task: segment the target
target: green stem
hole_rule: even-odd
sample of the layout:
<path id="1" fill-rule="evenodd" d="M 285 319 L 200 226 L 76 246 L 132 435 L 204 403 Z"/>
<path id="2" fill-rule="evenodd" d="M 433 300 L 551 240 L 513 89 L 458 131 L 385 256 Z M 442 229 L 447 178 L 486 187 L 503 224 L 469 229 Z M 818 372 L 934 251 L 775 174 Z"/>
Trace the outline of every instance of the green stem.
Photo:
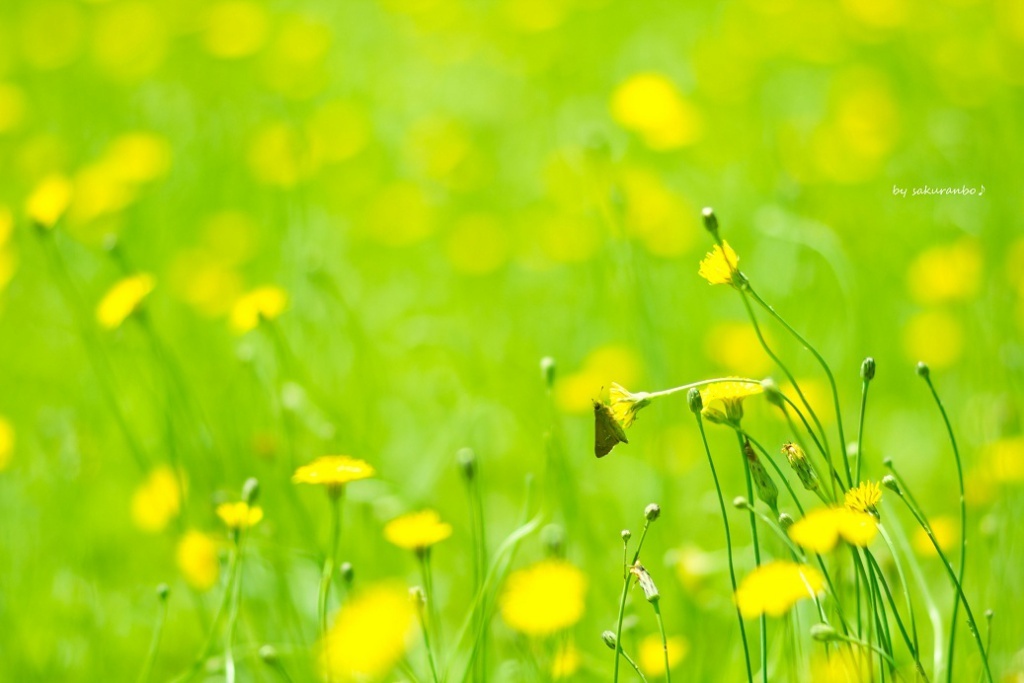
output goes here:
<path id="1" fill-rule="evenodd" d="M 870 380 L 865 378 L 862 382 L 862 387 L 860 407 L 858 421 L 858 433 L 855 460 L 855 479 L 851 483 L 851 487 L 855 482 L 859 483 L 861 480 L 862 458 L 863 460 L 862 447 L 868 389 L 870 384 Z"/>
<path id="2" fill-rule="evenodd" d="M 652 605 L 656 615 L 662 642 L 664 660 L 666 683 L 671 683 L 671 678 L 669 654 L 667 637 L 658 600 L 653 600 Z"/>
<path id="3" fill-rule="evenodd" d="M 706 436 L 702 418 L 699 412 L 694 412 L 712 476 L 720 507 L 726 541 L 729 572 L 733 597 L 737 590 L 737 583 L 734 562 L 733 549 L 729 522 L 724 498 L 717 473 Z M 746 635 L 744 619 L 737 604 L 736 611 L 745 659 L 748 683 L 753 683 L 753 675 L 748 641 Z"/>
<path id="4" fill-rule="evenodd" d="M 728 377 L 704 380 L 659 391 L 651 392 L 645 392 L 644 397 L 650 399 L 669 396 L 677 393 L 718 383 L 735 382 L 749 384 L 762 384 L 759 380 L 747 378 Z"/>
<path id="5" fill-rule="evenodd" d="M 911 597 L 908 583 L 902 562 L 886 530 L 880 522 L 878 526 L 880 533 L 889 550 L 895 564 L 903 591 L 905 603 L 907 608 L 913 637 L 913 651 L 919 653 L 920 649 L 918 635 L 915 611 Z"/>
<path id="6" fill-rule="evenodd" d="M 432 645 L 430 637 L 427 617 L 422 605 L 420 605 L 417 611 L 419 617 L 424 644 L 427 654 L 429 665 L 434 683 L 439 683 L 440 679 L 438 673 Z M 427 601 L 431 600 L 428 596 Z"/>
<path id="7" fill-rule="evenodd" d="M 761 670 L 763 683 L 768 683 L 767 654 L 767 639 L 766 618 L 763 613 L 759 618 L 759 633 Z M 744 464 L 744 468 L 748 501 L 752 501 L 754 495 L 751 471 L 744 450 L 743 438 L 737 429 L 737 436 L 741 457 Z M 755 564 L 755 570 L 761 566 L 761 555 L 755 515 L 751 509 L 748 513 L 748 517 L 752 536 Z"/>
<path id="8" fill-rule="evenodd" d="M 330 504 L 331 530 L 330 552 L 324 563 L 318 593 L 318 619 L 321 638 L 326 643 L 328 632 L 328 609 L 330 588 L 337 564 L 337 558 L 340 539 L 341 517 L 341 508 L 344 489 L 340 486 L 329 486 L 327 490 Z M 326 667 L 328 683 L 330 683 L 332 676 L 330 663 L 328 661 Z M 329 648 L 325 648 L 325 657 L 329 657 Z"/>
<path id="9" fill-rule="evenodd" d="M 959 565 L 957 571 L 957 580 L 959 585 L 963 584 L 966 561 L 966 533 L 967 525 L 964 478 L 960 453 L 948 415 L 928 373 L 921 375 L 928 386 L 941 415 L 947 431 L 954 455 L 958 478 L 960 518 L 960 552 Z M 958 613 L 961 600 L 959 594 L 955 598 L 952 613 L 949 636 L 947 659 L 947 681 L 952 681 L 955 642 L 958 623 Z"/>
<path id="10" fill-rule="evenodd" d="M 621 637 L 625 606 L 628 593 L 629 582 L 630 576 L 629 571 L 629 567 L 637 562 L 644 542 L 650 526 L 650 520 L 645 520 L 644 525 L 632 562 L 628 563 L 625 562 L 628 552 L 628 539 L 624 538 L 623 543 L 624 547 L 623 552 L 623 587 L 621 595 L 616 625 L 616 644 L 621 644 Z M 620 645 L 616 651 L 613 681 L 618 681 L 619 667 L 619 653 L 625 654 Z"/>
<path id="11" fill-rule="evenodd" d="M 168 611 L 167 596 L 165 594 L 160 596 L 159 601 L 160 604 L 156 622 L 151 640 L 144 663 L 138 678 L 138 683 L 147 683 L 150 677 L 152 669 L 159 647 Z"/>
<path id="12" fill-rule="evenodd" d="M 865 549 L 865 554 L 868 561 L 870 571 L 877 577 L 880 586 L 884 589 L 884 593 L 904 641 L 914 660 L 917 672 L 928 682 L 928 678 L 919 657 L 919 651 L 917 645 L 908 632 L 896 606 L 894 598 L 877 561 L 871 552 Z"/>

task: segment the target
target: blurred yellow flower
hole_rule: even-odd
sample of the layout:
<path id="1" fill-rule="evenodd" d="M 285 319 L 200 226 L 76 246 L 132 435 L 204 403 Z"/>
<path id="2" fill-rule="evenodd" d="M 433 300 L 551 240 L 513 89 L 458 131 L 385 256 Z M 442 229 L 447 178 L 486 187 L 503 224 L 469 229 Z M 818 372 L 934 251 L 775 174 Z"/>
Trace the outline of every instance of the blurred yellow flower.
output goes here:
<path id="1" fill-rule="evenodd" d="M 262 320 L 274 320 L 286 310 L 288 302 L 288 294 L 282 289 L 275 286 L 263 286 L 252 290 L 240 297 L 233 306 L 229 318 L 230 325 L 236 333 L 243 334 L 256 328 Z"/>
<path id="2" fill-rule="evenodd" d="M 721 424 L 725 423 L 738 424 L 743 418 L 743 400 L 748 397 L 763 393 L 763 386 L 758 382 L 746 382 L 737 380 L 733 381 L 718 382 L 704 386 L 700 390 L 703 405 L 702 414 L 704 418 L 712 422 Z"/>
<path id="3" fill-rule="evenodd" d="M 947 516 L 938 516 L 928 521 L 937 542 L 944 553 L 952 549 L 958 540 L 957 535 L 958 523 L 954 518 Z M 930 557 L 937 557 L 938 553 L 928 535 L 921 527 L 917 525 L 913 540 L 913 547 L 919 554 Z"/>
<path id="4" fill-rule="evenodd" d="M 706 356 L 728 372 L 754 377 L 764 377 L 772 368 L 772 362 L 763 349 L 752 326 L 748 323 L 732 321 L 724 321 L 713 324 L 706 332 L 704 346 Z M 771 344 L 773 338 L 763 329 L 767 341 Z"/>
<path id="5" fill-rule="evenodd" d="M 738 268 L 739 258 L 737 254 L 724 239 L 721 246 L 715 243 L 712 251 L 706 254 L 705 258 L 700 262 L 699 275 L 705 279 L 711 284 L 732 284 L 734 275 Z"/>
<path id="6" fill-rule="evenodd" d="M 13 456 L 16 440 L 15 431 L 13 426 L 7 418 L 0 416 L 0 473 L 9 467 Z"/>
<path id="7" fill-rule="evenodd" d="M 96 309 L 96 319 L 101 326 L 107 329 L 115 329 L 121 326 L 126 319 L 138 310 L 140 306 L 155 287 L 155 279 L 151 274 L 141 273 L 123 278 L 110 288 L 101 300 Z"/>
<path id="8" fill-rule="evenodd" d="M 335 622 L 320 647 L 320 666 L 325 675 L 333 681 L 354 681 L 377 680 L 392 670 L 406 653 L 408 637 L 414 624 L 415 612 L 406 587 L 396 582 L 384 582 L 369 586 L 357 594 L 340 609 Z"/>
<path id="9" fill-rule="evenodd" d="M 800 600 L 813 598 L 824 590 L 824 577 L 817 569 L 808 565 L 785 561 L 771 561 L 759 567 L 745 577 L 736 591 L 735 600 L 744 618 L 752 618 L 765 614 L 778 617 L 784 615 Z"/>
<path id="10" fill-rule="evenodd" d="M 251 506 L 242 501 L 231 503 L 223 503 L 217 506 L 216 513 L 225 525 L 231 530 L 242 529 L 246 529 L 254 526 L 262 520 L 263 516 L 262 508 L 258 506 Z"/>
<path id="11" fill-rule="evenodd" d="M 311 155 L 315 164 L 332 164 L 347 161 L 364 149 L 370 141 L 372 133 L 368 115 L 355 104 L 344 100 L 334 100 L 324 104 L 314 111 L 306 125 L 306 130 L 311 150 Z"/>
<path id="12" fill-rule="evenodd" d="M 864 513 L 870 513 L 877 514 L 877 505 L 883 496 L 879 482 L 866 481 L 855 487 L 848 490 L 845 495 L 845 505 L 848 509 Z"/>
<path id="13" fill-rule="evenodd" d="M 265 9 L 261 4 L 244 0 L 225 0 L 208 6 L 206 11 L 203 43 L 207 51 L 213 56 L 225 59 L 236 59 L 254 54 L 263 47 L 270 29 L 270 23 Z"/>
<path id="14" fill-rule="evenodd" d="M 996 482 L 1008 484 L 1024 483 L 1024 436 L 1005 437 L 992 443 L 984 448 L 985 466 L 991 479 Z"/>
<path id="15" fill-rule="evenodd" d="M 13 84 L 0 82 L 0 135 L 19 128 L 24 120 L 28 106 L 26 97 L 21 89 Z"/>
<path id="16" fill-rule="evenodd" d="M 649 634 L 640 643 L 637 655 L 637 663 L 645 675 L 649 678 L 661 678 L 666 676 L 665 655 L 665 645 L 667 645 L 669 669 L 674 669 L 682 661 L 689 651 L 689 642 L 682 636 L 669 636 L 664 645 L 659 634 Z"/>
<path id="17" fill-rule="evenodd" d="M 675 84 L 662 74 L 648 72 L 633 75 L 617 87 L 611 98 L 611 113 L 614 120 L 625 128 L 639 135 L 650 148 L 657 150 L 669 150 L 691 145 L 700 139 L 702 132 L 702 123 L 700 114 L 696 107 L 682 96 Z"/>
<path id="18" fill-rule="evenodd" d="M 866 683 L 872 680 L 872 659 L 865 655 L 863 647 L 850 645 L 840 642 L 834 642 L 829 645 L 829 651 L 824 653 L 817 652 L 811 657 L 810 676 L 807 680 L 816 682 L 839 683 Z"/>
<path id="19" fill-rule="evenodd" d="M 554 655 L 551 667 L 551 677 L 555 680 L 559 680 L 572 677 L 579 669 L 581 662 L 581 656 L 579 651 L 572 640 L 568 640 L 560 646 Z"/>
<path id="20" fill-rule="evenodd" d="M 72 185 L 66 177 L 59 175 L 51 175 L 39 183 L 28 197 L 25 206 L 25 211 L 28 217 L 36 224 L 45 228 L 52 228 L 65 213 L 71 201 L 73 190 Z"/>
<path id="21" fill-rule="evenodd" d="M 503 619 L 510 628 L 530 636 L 546 636 L 567 628 L 578 622 L 584 613 L 587 580 L 584 574 L 576 567 L 563 560 L 547 559 L 511 573 L 498 602 Z"/>
<path id="22" fill-rule="evenodd" d="M 614 381 L 609 388 L 610 407 L 615 418 L 624 428 L 630 427 L 635 420 L 638 412 L 649 404 L 650 400 L 646 392 L 632 393 Z"/>
<path id="23" fill-rule="evenodd" d="M 140 184 L 151 182 L 165 175 L 170 170 L 172 153 L 170 144 L 164 137 L 148 132 L 136 131 L 120 135 L 109 144 L 103 156 L 103 163 L 109 165 L 112 173 L 125 183 Z"/>
<path id="24" fill-rule="evenodd" d="M 134 523 L 141 530 L 153 533 L 162 531 L 179 512 L 182 493 L 177 476 L 169 466 L 161 465 L 152 470 L 144 482 L 137 487 L 131 499 L 131 516 Z"/>
<path id="25" fill-rule="evenodd" d="M 342 486 L 351 482 L 375 476 L 375 469 L 363 460 L 344 455 L 331 455 L 320 457 L 308 464 L 300 467 L 296 470 L 292 478 L 293 483 L 318 484 L 329 486 Z"/>
<path id="26" fill-rule="evenodd" d="M 964 343 L 964 334 L 962 326 L 957 317 L 950 313 L 940 310 L 931 310 L 916 314 L 906 324 L 903 334 L 904 347 L 907 358 L 913 362 L 924 361 L 934 369 L 946 368 L 954 364 L 962 354 Z"/>
<path id="27" fill-rule="evenodd" d="M 984 264 L 981 250 L 977 243 L 970 239 L 963 239 L 953 243 L 931 247 L 920 254 L 911 262 L 907 274 L 907 285 L 912 297 L 917 303 L 926 305 L 958 301 L 970 301 L 976 297 L 980 289 Z"/>
<path id="28" fill-rule="evenodd" d="M 189 530 L 179 540 L 176 551 L 176 559 L 177 565 L 187 583 L 196 589 L 202 591 L 208 590 L 215 585 L 219 576 L 220 566 L 218 555 L 218 547 L 216 542 L 210 535 L 194 530 Z"/>
<path id="29" fill-rule="evenodd" d="M 682 585 L 692 595 L 702 588 L 708 578 L 713 575 L 721 569 L 720 563 L 712 553 L 706 551 L 695 545 L 689 544 L 674 552 L 673 556 L 677 577 Z"/>
<path id="30" fill-rule="evenodd" d="M 450 537 L 452 533 L 452 526 L 442 520 L 436 511 L 430 509 L 403 515 L 388 522 L 384 528 L 385 538 L 394 545 L 408 550 L 421 551 Z"/>
<path id="31" fill-rule="evenodd" d="M 818 554 L 825 553 L 833 549 L 841 538 L 854 546 L 867 547 L 878 533 L 877 523 L 873 515 L 843 507 L 822 507 L 811 511 L 789 528 L 788 533 L 791 539 L 803 548 Z"/>
<path id="32" fill-rule="evenodd" d="M 599 394 L 603 386 L 607 386 L 610 378 L 614 377 L 624 385 L 633 384 L 640 379 L 642 370 L 641 361 L 633 349 L 624 345 L 608 344 L 597 348 L 587 355 L 577 372 L 557 377 L 554 388 L 555 403 L 561 410 L 572 413 L 588 413 L 593 410 L 592 399 Z"/>

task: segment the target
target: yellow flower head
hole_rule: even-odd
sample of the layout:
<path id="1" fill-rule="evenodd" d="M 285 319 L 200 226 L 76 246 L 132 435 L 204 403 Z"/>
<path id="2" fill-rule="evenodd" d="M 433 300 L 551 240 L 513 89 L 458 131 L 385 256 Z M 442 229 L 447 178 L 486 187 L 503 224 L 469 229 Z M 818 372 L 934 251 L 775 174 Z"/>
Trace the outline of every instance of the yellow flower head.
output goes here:
<path id="1" fill-rule="evenodd" d="M 587 581 L 583 571 L 563 560 L 548 559 L 514 572 L 509 576 L 499 601 L 499 605 L 503 620 L 513 629 L 530 636 L 546 636 L 568 628 L 578 622 L 584 613 Z"/>
<path id="2" fill-rule="evenodd" d="M 387 540 L 398 547 L 410 550 L 421 551 L 451 536 L 452 528 L 450 524 L 443 522 L 436 511 L 430 509 L 403 515 L 389 522 L 384 529 L 384 534 Z"/>
<path id="3" fill-rule="evenodd" d="M 222 503 L 216 509 L 216 513 L 227 527 L 232 530 L 239 530 L 249 528 L 254 526 L 262 520 L 263 516 L 262 508 L 258 506 L 251 506 L 242 501 L 231 503 Z"/>
<path id="4" fill-rule="evenodd" d="M 369 586 L 345 604 L 320 647 L 320 665 L 328 680 L 347 681 L 377 680 L 392 670 L 406 653 L 408 637 L 414 624 L 415 612 L 406 588 L 399 583 L 387 582 Z"/>
<path id="5" fill-rule="evenodd" d="M 743 416 L 742 402 L 747 397 L 762 393 L 764 390 L 761 384 L 757 382 L 738 381 L 717 382 L 703 387 L 700 391 L 703 404 L 702 415 L 711 422 L 722 424 L 739 424 Z"/>
<path id="6" fill-rule="evenodd" d="M 866 548 L 877 534 L 878 530 L 876 519 L 869 514 L 844 507 L 826 507 L 813 510 L 787 530 L 793 541 L 805 549 L 820 554 L 831 551 L 841 538 L 852 545 Z"/>
<path id="7" fill-rule="evenodd" d="M 929 525 L 936 540 L 941 550 L 946 553 L 953 548 L 957 541 L 958 522 L 950 516 L 939 516 L 929 520 Z M 938 553 L 928 534 L 921 527 L 917 527 L 913 539 L 913 547 L 920 555 L 931 557 L 937 557 Z"/>
<path id="8" fill-rule="evenodd" d="M 293 483 L 319 484 L 331 487 L 339 487 L 351 482 L 372 477 L 376 473 L 374 468 L 363 460 L 344 455 L 321 456 L 312 462 L 297 469 L 292 478 Z"/>
<path id="9" fill-rule="evenodd" d="M 230 313 L 230 324 L 236 333 L 242 334 L 256 328 L 262 320 L 273 320 L 280 316 L 287 308 L 288 300 L 287 294 L 283 289 L 273 286 L 263 286 L 255 289 L 247 293 L 237 300 Z"/>
<path id="10" fill-rule="evenodd" d="M 13 455 L 15 444 L 15 432 L 12 424 L 5 418 L 0 415 L 0 472 L 4 471 L 9 465 Z"/>
<path id="11" fill-rule="evenodd" d="M 200 591 L 208 590 L 216 584 L 220 568 L 217 551 L 218 547 L 216 541 L 207 534 L 194 530 L 190 530 L 182 536 L 177 546 L 176 553 L 177 566 L 188 584 Z"/>
<path id="12" fill-rule="evenodd" d="M 704 259 L 700 262 L 699 275 L 705 279 L 711 284 L 734 284 L 734 278 L 738 273 L 739 257 L 727 242 L 723 241 L 720 247 L 717 243 L 711 252 L 707 253 Z"/>
<path id="13" fill-rule="evenodd" d="M 824 576 L 816 569 L 808 565 L 785 561 L 773 561 L 761 566 L 745 577 L 736 591 L 735 600 L 744 618 L 751 618 L 766 614 L 772 616 L 781 616 L 790 610 L 800 600 L 812 598 L 822 592 L 824 587 Z"/>
<path id="14" fill-rule="evenodd" d="M 65 213 L 71 201 L 73 190 L 71 182 L 63 176 L 54 175 L 46 178 L 35 188 L 26 200 L 25 209 L 27 215 L 35 224 L 45 228 L 52 228 Z"/>
<path id="15" fill-rule="evenodd" d="M 179 512 L 182 493 L 176 475 L 170 467 L 163 465 L 154 469 L 147 478 L 134 492 L 131 502 L 131 514 L 133 522 L 141 530 L 154 533 L 162 531 Z"/>
<path id="16" fill-rule="evenodd" d="M 665 649 L 667 645 L 668 655 L 668 663 L 669 669 L 674 669 L 683 659 L 689 651 L 689 642 L 682 636 L 669 636 L 663 645 L 660 635 L 652 634 L 644 638 L 639 645 L 637 664 L 648 678 L 665 677 L 666 672 L 665 659 Z"/>
<path id="17" fill-rule="evenodd" d="M 617 383 L 612 383 L 609 390 L 610 404 L 613 415 L 623 428 L 628 428 L 635 421 L 637 413 L 643 408 L 650 404 L 647 392 L 632 393 Z"/>
<path id="18" fill-rule="evenodd" d="M 155 279 L 151 274 L 141 273 L 123 278 L 110 288 L 101 300 L 96 310 L 96 317 L 99 324 L 106 329 L 115 329 L 121 326 L 126 319 L 139 309 L 142 303 L 155 287 Z"/>
<path id="19" fill-rule="evenodd" d="M 877 482 L 866 481 L 855 487 L 847 491 L 845 495 L 845 506 L 852 510 L 864 513 L 869 513 L 877 516 L 877 505 L 880 501 L 882 497 L 881 485 Z"/>

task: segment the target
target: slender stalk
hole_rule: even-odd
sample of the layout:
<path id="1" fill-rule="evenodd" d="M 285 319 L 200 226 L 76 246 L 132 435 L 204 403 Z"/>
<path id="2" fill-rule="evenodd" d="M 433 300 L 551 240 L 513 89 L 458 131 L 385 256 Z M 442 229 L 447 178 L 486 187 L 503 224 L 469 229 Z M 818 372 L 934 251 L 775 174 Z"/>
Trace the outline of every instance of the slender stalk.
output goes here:
<path id="1" fill-rule="evenodd" d="M 330 552 L 324 563 L 318 593 L 318 620 L 321 639 L 325 642 L 328 634 L 328 614 L 329 594 L 332 581 L 337 565 L 337 559 L 340 540 L 341 518 L 341 509 L 344 490 L 343 486 L 333 485 L 327 487 L 330 506 L 331 528 Z M 328 661 L 326 668 L 328 683 L 332 680 L 331 666 Z M 325 657 L 329 657 L 329 648 L 325 648 Z"/>
<path id="2" fill-rule="evenodd" d="M 919 658 L 919 650 L 916 643 L 908 632 L 896 606 L 894 598 L 877 561 L 871 552 L 865 549 L 865 554 L 868 561 L 870 571 L 877 576 L 880 586 L 884 589 L 884 593 L 904 641 L 914 660 L 917 672 L 927 683 L 928 677 Z"/>
<path id="3" fill-rule="evenodd" d="M 767 654 L 767 625 L 766 618 L 763 613 L 759 618 L 760 663 L 763 683 L 768 683 Z M 752 501 L 754 496 L 751 471 L 743 447 L 743 438 L 737 430 L 737 437 L 744 468 L 748 501 Z M 748 514 L 753 544 L 755 564 L 755 569 L 760 567 L 761 563 L 760 545 L 757 530 L 756 517 L 751 509 Z"/>
<path id="4" fill-rule="evenodd" d="M 980 633 L 972 611 L 965 595 L 957 574 L 944 553 L 931 528 L 922 514 L 905 496 L 901 487 L 896 493 L 905 504 L 927 535 L 948 573 L 957 593 L 959 600 L 963 605 L 968 621 L 970 631 L 980 652 L 984 667 L 985 676 L 989 683 L 994 681 L 989 664 L 986 650 L 981 640 Z M 947 670 L 947 678 L 952 676 Z"/>
<path id="5" fill-rule="evenodd" d="M 862 461 L 863 457 L 862 450 L 863 437 L 868 389 L 870 384 L 870 379 L 864 378 L 862 382 L 861 400 L 858 421 L 858 432 L 855 459 L 855 478 L 850 483 L 851 487 L 856 482 L 861 482 L 861 477 Z"/>
<path id="6" fill-rule="evenodd" d="M 428 626 L 433 629 L 435 645 L 439 650 L 442 648 L 442 632 L 438 608 L 436 602 L 436 594 L 434 590 L 433 575 L 431 564 L 431 559 L 430 548 L 426 547 L 416 553 L 420 561 L 420 565 L 427 599 L 428 621 Z"/>
<path id="7" fill-rule="evenodd" d="M 671 670 L 669 656 L 667 637 L 660 608 L 659 600 L 654 600 L 652 604 L 656 615 L 662 642 L 664 660 L 666 683 L 671 683 Z"/>
<path id="8" fill-rule="evenodd" d="M 930 377 L 930 372 L 918 372 L 927 384 L 929 389 L 940 412 L 948 434 L 954 455 L 958 478 L 959 492 L 960 524 L 960 555 L 957 576 L 958 585 L 962 585 L 966 563 L 966 533 L 967 525 L 964 478 L 960 453 L 948 415 Z M 961 600 L 959 593 L 955 598 L 953 607 L 950 627 L 947 657 L 947 681 L 952 681 L 955 643 L 958 620 L 958 613 Z"/>
<path id="9" fill-rule="evenodd" d="M 894 546 L 883 525 L 879 522 L 878 526 L 880 533 L 889 550 L 894 561 L 903 591 L 905 602 L 908 612 L 913 638 L 913 652 L 919 652 L 920 650 L 915 612 L 909 589 L 909 584 L 906 578 L 902 562 L 898 555 Z"/>
<path id="10" fill-rule="evenodd" d="M 633 659 L 619 646 L 617 646 L 617 650 L 644 683 L 647 683 L 647 678 Z"/>
<path id="11" fill-rule="evenodd" d="M 646 519 L 632 562 L 625 562 L 628 552 L 628 534 L 623 534 L 623 587 L 621 595 L 616 625 L 616 652 L 613 681 L 618 681 L 619 667 L 619 654 L 625 654 L 621 646 L 621 635 L 630 576 L 629 567 L 637 562 L 652 520 Z"/>
<path id="12" fill-rule="evenodd" d="M 703 380 L 659 391 L 645 393 L 645 397 L 650 399 L 670 396 L 677 393 L 718 383 L 732 382 L 736 382 L 748 384 L 762 384 L 759 380 L 747 378 L 726 377 Z"/>
<path id="13" fill-rule="evenodd" d="M 421 626 L 421 630 L 431 672 L 434 683 L 440 682 L 433 649 L 430 637 L 427 615 L 422 603 L 417 610 Z M 428 595 L 427 600 L 431 600 Z"/>
<path id="14" fill-rule="evenodd" d="M 140 673 L 138 679 L 138 683 L 148 683 L 159 647 L 168 611 L 168 604 L 166 586 L 162 586 L 159 595 L 159 609 L 150 644 Z"/>
<path id="15" fill-rule="evenodd" d="M 700 411 L 694 412 L 712 476 L 719 503 L 726 541 L 729 572 L 733 596 L 737 590 L 737 584 L 731 535 L 725 502 L 717 473 L 706 436 Z M 737 604 L 736 611 L 744 653 L 748 683 L 753 683 L 753 675 L 748 641 L 746 635 L 744 619 Z"/>

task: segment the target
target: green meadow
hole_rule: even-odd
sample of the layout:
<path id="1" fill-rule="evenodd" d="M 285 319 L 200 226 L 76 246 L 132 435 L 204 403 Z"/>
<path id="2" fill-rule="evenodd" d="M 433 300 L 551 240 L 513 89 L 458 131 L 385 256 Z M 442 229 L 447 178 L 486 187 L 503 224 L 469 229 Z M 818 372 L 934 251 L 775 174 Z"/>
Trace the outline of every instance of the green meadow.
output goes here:
<path id="1" fill-rule="evenodd" d="M 7 681 L 410 681 L 1024 681 L 1024 497 L 1024 160 L 1024 6 L 1016 0 L 737 0 L 693 3 L 578 0 L 5 0 L 0 6 L 0 679 Z"/>

